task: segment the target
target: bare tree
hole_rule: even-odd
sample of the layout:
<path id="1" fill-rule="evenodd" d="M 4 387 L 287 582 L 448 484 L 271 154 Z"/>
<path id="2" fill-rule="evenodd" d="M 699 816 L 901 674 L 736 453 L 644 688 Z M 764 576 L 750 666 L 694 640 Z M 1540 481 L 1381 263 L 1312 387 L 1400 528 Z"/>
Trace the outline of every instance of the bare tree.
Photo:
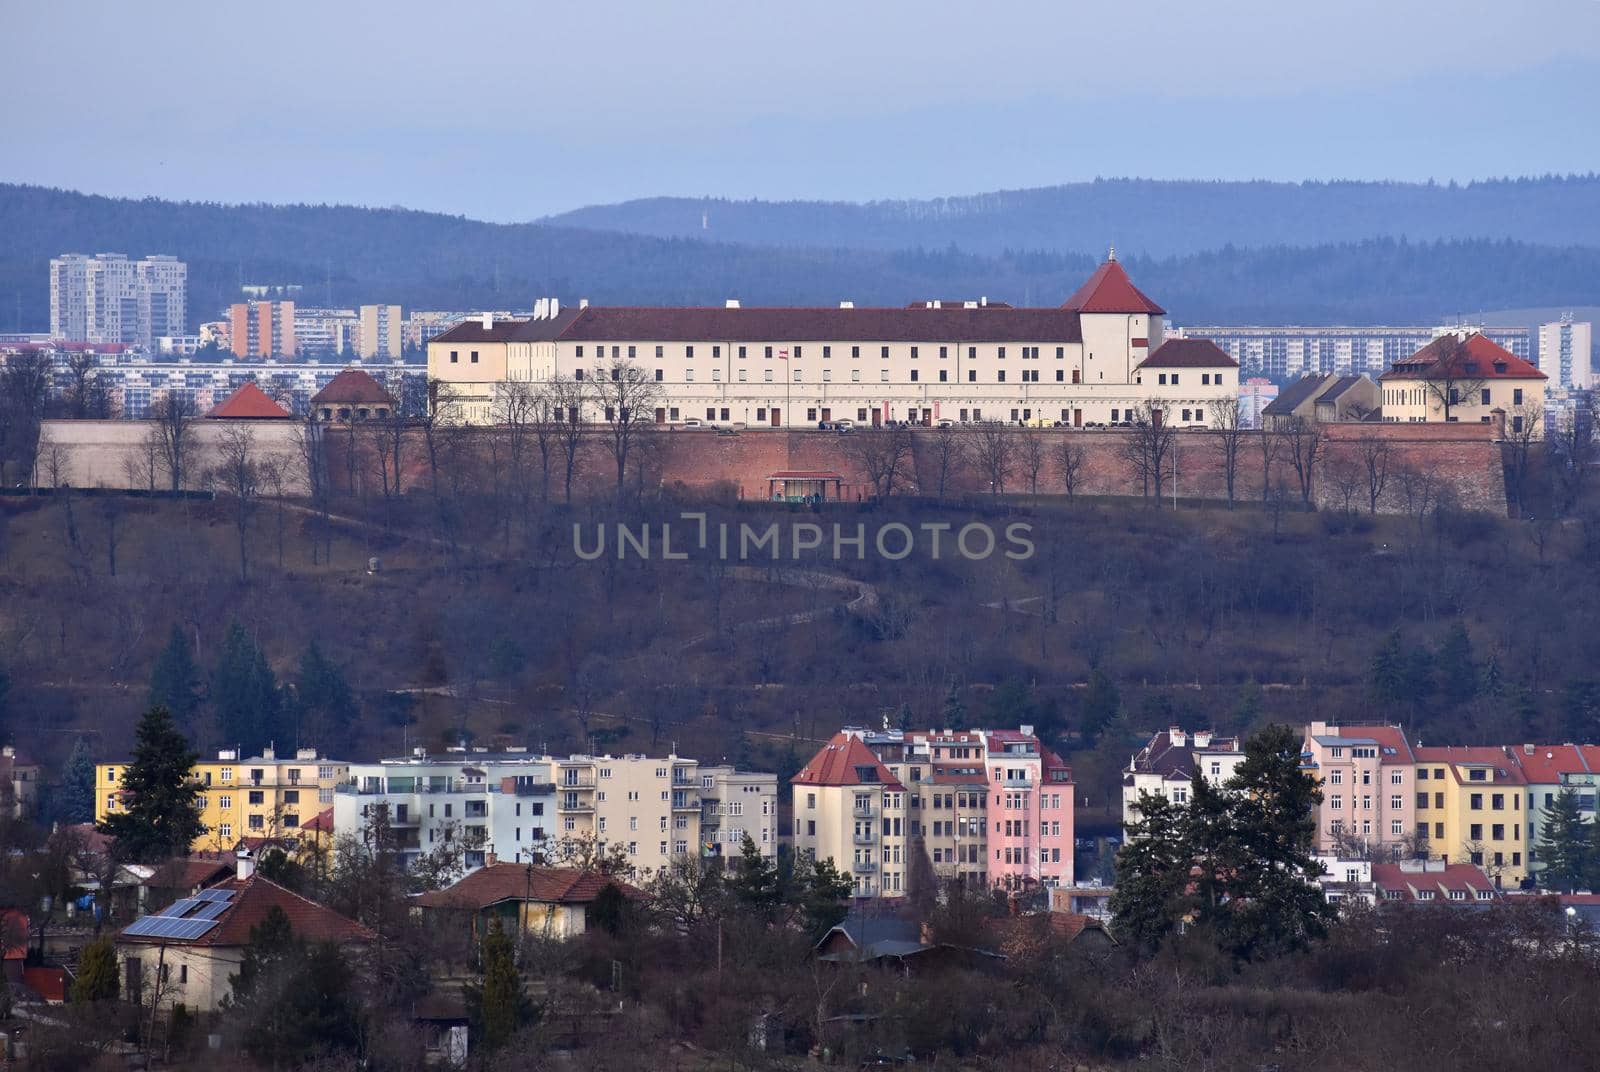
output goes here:
<path id="1" fill-rule="evenodd" d="M 1028 478 L 1030 495 L 1037 495 L 1039 475 L 1043 468 L 1046 457 L 1046 448 L 1041 434 L 1036 430 L 1025 430 L 1020 434 L 1017 454 L 1021 468 Z"/>
<path id="2" fill-rule="evenodd" d="M 1149 401 L 1144 401 L 1133 413 L 1131 430 L 1126 433 L 1119 447 L 1119 452 L 1139 480 L 1146 496 L 1153 494 L 1158 503 L 1162 495 L 1163 483 L 1168 466 L 1167 459 L 1174 446 L 1176 431 L 1164 419 L 1163 411 Z"/>
<path id="3" fill-rule="evenodd" d="M 574 479 L 580 468 L 583 448 L 583 415 L 586 393 L 581 380 L 563 378 L 558 374 L 549 383 L 548 398 L 551 412 L 555 417 L 553 432 L 563 469 L 565 502 L 571 503 Z"/>
<path id="4" fill-rule="evenodd" d="M 1437 503 L 1439 489 L 1437 479 L 1432 473 L 1406 464 L 1396 468 L 1393 475 L 1407 514 L 1420 524 Z"/>
<path id="5" fill-rule="evenodd" d="M 1453 409 L 1458 405 L 1471 403 L 1471 399 L 1484 387 L 1489 370 L 1480 368 L 1477 361 L 1468 350 L 1465 338 L 1448 333 L 1433 342 L 1429 348 L 1437 347 L 1437 355 L 1432 362 L 1415 368 L 1423 386 L 1425 398 L 1430 398 L 1441 406 L 1445 422 L 1453 420 Z"/>
<path id="6" fill-rule="evenodd" d="M 109 576 L 117 577 L 117 556 L 120 543 L 121 529 L 120 523 L 125 510 L 126 501 L 123 495 L 113 490 L 105 489 L 95 502 L 95 510 L 100 517 L 105 529 L 108 567 Z"/>
<path id="7" fill-rule="evenodd" d="M 1256 441 L 1262 468 L 1262 502 L 1265 506 L 1270 502 L 1273 487 L 1272 476 L 1273 465 L 1282 455 L 1282 440 L 1274 428 L 1263 428 L 1258 434 Z"/>
<path id="8" fill-rule="evenodd" d="M 1241 449 L 1246 435 L 1241 403 L 1237 396 L 1211 403 L 1211 417 L 1214 434 L 1212 441 L 1215 445 L 1221 458 L 1228 506 L 1230 510 L 1234 507 Z"/>
<path id="9" fill-rule="evenodd" d="M 313 565 L 318 563 L 319 537 L 323 543 L 321 561 L 330 561 L 332 536 L 331 519 L 331 471 L 327 438 L 328 427 L 316 419 L 314 414 L 308 413 L 299 425 L 298 436 L 301 463 L 304 469 L 308 496 L 317 519 L 317 528 L 312 537 Z"/>
<path id="10" fill-rule="evenodd" d="M 233 501 L 241 580 L 247 580 L 249 575 L 248 538 L 251 521 L 259 495 L 261 478 L 253 430 L 246 425 L 234 424 L 224 430 L 218 440 L 218 462 L 212 471 L 212 478 Z"/>
<path id="11" fill-rule="evenodd" d="M 1310 503 L 1315 481 L 1317 466 L 1326 448 L 1325 431 L 1316 419 L 1296 416 L 1288 420 L 1282 435 L 1287 444 L 1291 463 L 1298 479 L 1302 503 Z"/>
<path id="12" fill-rule="evenodd" d="M 531 381 L 511 380 L 498 385 L 492 410 L 494 421 L 505 433 L 514 493 L 525 517 L 531 497 L 529 465 L 531 451 L 539 448 L 543 469 L 542 489 L 548 491 L 548 453 L 540 438 L 542 423 L 540 412 L 543 400 Z"/>
<path id="13" fill-rule="evenodd" d="M 97 356 L 87 352 L 78 352 L 69 356 L 67 363 L 67 386 L 64 399 L 65 415 L 74 419 L 104 419 L 111 417 L 111 395 L 99 373 Z"/>
<path id="14" fill-rule="evenodd" d="M 936 483 L 937 497 L 942 502 L 945 497 L 949 481 L 954 472 L 965 464 L 967 452 L 963 434 L 952 425 L 942 425 L 933 432 L 929 452 Z"/>
<path id="15" fill-rule="evenodd" d="M 1015 464 L 1017 451 L 1015 439 L 1007 427 L 997 422 L 982 425 L 974 435 L 973 454 L 980 471 L 988 480 L 991 495 L 999 495 L 1004 493 L 1007 478 L 1011 475 Z"/>
<path id="16" fill-rule="evenodd" d="M 912 433 L 901 427 L 875 427 L 861 430 L 845 438 L 849 455 L 863 471 L 872 485 L 875 497 L 884 499 L 892 495 L 904 478 L 912 460 Z"/>
<path id="17" fill-rule="evenodd" d="M 1595 424 L 1597 415 L 1594 403 L 1586 397 L 1576 399 L 1548 428 L 1545 442 L 1554 488 L 1556 509 L 1562 516 L 1570 513 L 1579 502 L 1600 450 Z"/>
<path id="18" fill-rule="evenodd" d="M 290 460 L 281 454 L 270 453 L 262 456 L 258 462 L 259 484 L 272 498 L 275 504 L 274 523 L 277 565 L 280 570 L 284 567 L 286 513 L 286 497 Z"/>
<path id="19" fill-rule="evenodd" d="M 1087 455 L 1086 449 L 1079 443 L 1074 441 L 1071 434 L 1061 436 L 1055 446 L 1055 459 L 1067 497 L 1070 503 L 1080 488 Z"/>
<path id="20" fill-rule="evenodd" d="M 1510 486 L 1519 514 L 1524 512 L 1530 491 L 1529 484 L 1534 444 L 1544 436 L 1544 411 L 1542 403 L 1528 403 L 1517 406 L 1508 417 L 1504 435 L 1506 460 Z"/>
<path id="21" fill-rule="evenodd" d="M 7 355 L 0 366 L 0 483 L 4 482 L 8 465 L 23 479 L 29 479 L 34 471 L 37 440 L 50 390 L 52 369 L 49 358 L 32 351 Z"/>
<path id="22" fill-rule="evenodd" d="M 595 407 L 605 423 L 607 434 L 604 440 L 616 466 L 616 489 L 619 496 L 623 493 L 630 453 L 654 422 L 654 412 L 660 397 L 660 389 L 652 377 L 632 361 L 615 360 L 608 366 L 596 366 L 590 385 Z"/>
<path id="23" fill-rule="evenodd" d="M 430 470 L 430 489 L 435 500 L 439 499 L 439 473 L 442 430 L 459 422 L 461 415 L 461 406 L 458 392 L 453 385 L 445 381 L 429 378 L 425 406 L 417 421 L 423 432 L 424 446 Z"/>
<path id="24" fill-rule="evenodd" d="M 1358 459 L 1341 452 L 1323 464 L 1323 473 L 1331 486 L 1345 513 L 1356 513 L 1355 505 L 1360 499 L 1365 479 L 1365 473 Z"/>
<path id="25" fill-rule="evenodd" d="M 194 452 L 193 429 L 195 418 L 195 406 L 192 396 L 170 390 L 151 407 L 152 425 L 149 433 L 154 439 L 160 460 L 174 493 L 182 490 Z"/>
<path id="26" fill-rule="evenodd" d="M 1376 506 L 1386 488 L 1393 452 L 1387 440 L 1370 433 L 1360 437 L 1356 444 L 1356 454 L 1366 478 L 1366 495 L 1370 514 L 1376 514 Z"/>

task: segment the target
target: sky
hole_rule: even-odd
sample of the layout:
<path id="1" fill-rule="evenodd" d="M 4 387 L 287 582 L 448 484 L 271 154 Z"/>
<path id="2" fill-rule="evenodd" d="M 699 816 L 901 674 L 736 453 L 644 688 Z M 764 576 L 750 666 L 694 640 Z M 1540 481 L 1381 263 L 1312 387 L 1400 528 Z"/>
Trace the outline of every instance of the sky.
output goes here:
<path id="1" fill-rule="evenodd" d="M 0 86 L 0 181 L 37 183 L 105 194 L 208 200 L 400 205 L 499 221 L 529 220 L 581 206 L 656 195 L 852 200 L 935 197 L 1113 177 L 1452 180 L 1600 170 L 1600 0 L 1348 0 L 1310 4 L 1304 0 L 1126 0 L 1088 4 L 1076 0 L 731 2 L 291 0 L 249 6 L 214 0 L 0 0 L 0 30 L 8 65 Z"/>

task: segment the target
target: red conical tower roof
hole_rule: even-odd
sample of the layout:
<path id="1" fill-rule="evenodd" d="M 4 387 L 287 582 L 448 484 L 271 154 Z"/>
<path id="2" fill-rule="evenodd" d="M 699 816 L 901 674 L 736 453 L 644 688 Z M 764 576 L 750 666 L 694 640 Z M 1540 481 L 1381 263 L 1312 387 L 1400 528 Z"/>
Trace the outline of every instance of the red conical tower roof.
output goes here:
<path id="1" fill-rule="evenodd" d="M 1161 316 L 1166 311 L 1134 286 L 1126 272 L 1116 260 L 1114 248 L 1108 254 L 1108 258 L 1072 296 L 1060 307 L 1065 310 L 1080 313 L 1143 313 Z"/>

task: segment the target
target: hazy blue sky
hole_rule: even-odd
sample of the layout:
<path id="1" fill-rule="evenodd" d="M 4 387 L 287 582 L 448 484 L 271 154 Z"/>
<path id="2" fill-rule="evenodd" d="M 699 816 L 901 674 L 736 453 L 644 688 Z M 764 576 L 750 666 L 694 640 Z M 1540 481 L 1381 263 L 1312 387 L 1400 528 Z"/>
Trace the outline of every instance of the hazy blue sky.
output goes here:
<path id="1" fill-rule="evenodd" d="M 1600 0 L 1338 0 L 1190 0 L 923 2 L 507 2 L 287 0 L 249 6 L 220 0 L 0 0 L 0 35 L 8 64 L 0 90 L 0 181 L 36 182 L 104 193 L 211 199 L 399 204 L 499 220 L 526 219 L 591 203 L 658 194 L 858 199 L 938 196 L 1118 175 L 1217 178 L 1456 178 L 1600 169 Z"/>

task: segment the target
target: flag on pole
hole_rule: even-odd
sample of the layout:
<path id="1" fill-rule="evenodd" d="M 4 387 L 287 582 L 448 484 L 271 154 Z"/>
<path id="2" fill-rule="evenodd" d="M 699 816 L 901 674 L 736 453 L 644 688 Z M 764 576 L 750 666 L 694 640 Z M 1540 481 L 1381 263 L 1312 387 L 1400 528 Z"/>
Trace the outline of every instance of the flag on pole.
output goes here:
<path id="1" fill-rule="evenodd" d="M 780 349 L 778 353 L 779 359 L 784 361 L 788 360 L 788 350 L 786 349 Z"/>

